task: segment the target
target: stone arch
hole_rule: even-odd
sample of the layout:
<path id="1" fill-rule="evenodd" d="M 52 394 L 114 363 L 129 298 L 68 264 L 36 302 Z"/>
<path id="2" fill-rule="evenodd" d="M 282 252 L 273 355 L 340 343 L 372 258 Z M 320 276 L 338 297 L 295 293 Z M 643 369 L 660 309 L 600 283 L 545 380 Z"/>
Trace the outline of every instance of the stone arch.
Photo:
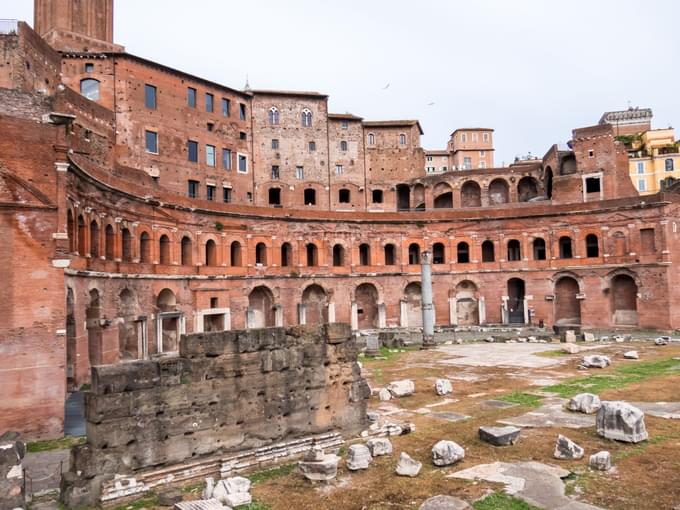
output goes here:
<path id="1" fill-rule="evenodd" d="M 176 314 L 166 317 L 161 316 L 159 345 L 158 346 L 159 352 L 175 352 L 179 350 L 180 322 L 180 317 Z M 156 307 L 160 313 L 173 312 L 177 310 L 177 302 L 175 294 L 170 288 L 164 288 L 159 293 L 156 300 Z"/>
<path id="2" fill-rule="evenodd" d="M 181 240 L 181 265 L 192 265 L 193 261 L 193 242 L 190 236 L 184 235 Z"/>
<path id="3" fill-rule="evenodd" d="M 311 284 L 305 288 L 302 294 L 302 303 L 305 308 L 305 324 L 312 325 L 324 324 L 328 322 L 328 296 L 323 287 L 317 284 Z"/>
<path id="4" fill-rule="evenodd" d="M 530 176 L 525 176 L 520 179 L 518 183 L 517 188 L 518 198 L 519 202 L 527 202 L 534 198 L 538 197 L 538 189 L 539 191 L 538 181 L 534 177 Z"/>
<path id="5" fill-rule="evenodd" d="M 404 288 L 404 296 L 406 319 L 406 324 L 410 327 L 422 327 L 422 310 L 421 306 L 422 302 L 422 290 L 420 282 L 411 282 Z"/>
<path id="6" fill-rule="evenodd" d="M 257 286 L 248 294 L 249 312 L 251 315 L 249 322 L 249 328 L 258 328 L 271 327 L 275 325 L 275 311 L 274 306 L 275 304 L 273 292 L 266 286 Z"/>
<path id="7" fill-rule="evenodd" d="M 425 189 L 424 185 L 420 183 L 416 183 L 413 187 L 413 201 L 415 210 L 425 210 Z"/>
<path id="8" fill-rule="evenodd" d="M 453 192 L 452 188 L 450 184 L 446 182 L 440 182 L 435 186 L 433 191 L 434 199 L 434 208 L 453 208 Z"/>
<path id="9" fill-rule="evenodd" d="M 114 260 L 115 256 L 115 232 L 113 227 L 111 224 L 107 224 L 105 228 L 105 246 L 104 255 L 107 260 Z"/>
<path id="10" fill-rule="evenodd" d="M 463 280 L 455 286 L 456 308 L 457 325 L 475 325 L 479 324 L 478 293 L 478 289 L 475 283 L 469 280 Z"/>
<path id="11" fill-rule="evenodd" d="M 476 181 L 468 180 L 462 185 L 461 190 L 461 207 L 481 207 L 481 189 L 479 185 Z"/>
<path id="12" fill-rule="evenodd" d="M 234 240 L 230 245 L 230 261 L 232 267 L 242 267 L 242 247 L 240 241 Z"/>
<path id="13" fill-rule="evenodd" d="M 98 222 L 94 218 L 90 223 L 90 254 L 92 258 L 99 258 L 100 234 L 100 230 Z"/>
<path id="14" fill-rule="evenodd" d="M 377 288 L 371 283 L 363 283 L 355 288 L 355 299 L 357 310 L 357 324 L 359 329 L 372 329 L 378 327 L 378 304 L 379 296 Z"/>
<path id="15" fill-rule="evenodd" d="M 572 276 L 562 275 L 555 278 L 554 291 L 555 298 L 554 305 L 554 324 L 558 326 L 567 326 L 572 325 L 577 326 L 581 324 L 581 303 L 578 297 L 580 290 L 579 282 Z"/>
<path id="16" fill-rule="evenodd" d="M 287 267 L 293 265 L 293 256 L 292 245 L 288 242 L 283 242 L 280 249 L 281 261 L 281 267 Z"/>
<path id="17" fill-rule="evenodd" d="M 122 262 L 132 262 L 132 236 L 130 230 L 127 228 L 123 228 L 121 232 L 122 256 Z"/>
<path id="18" fill-rule="evenodd" d="M 145 230 L 140 234 L 139 247 L 139 259 L 141 263 L 151 263 L 152 259 L 151 238 L 149 234 Z"/>
<path id="19" fill-rule="evenodd" d="M 488 189 L 489 199 L 489 204 L 492 205 L 507 203 L 509 202 L 509 186 L 506 180 L 502 178 L 497 178 L 490 182 Z"/>
<path id="20" fill-rule="evenodd" d="M 159 263 L 165 265 L 171 264 L 171 244 L 168 235 L 162 234 L 159 240 Z"/>
<path id="21" fill-rule="evenodd" d="M 563 158 L 560 163 L 560 167 L 559 174 L 562 175 L 567 175 L 576 173 L 577 169 L 576 160 L 575 156 L 573 154 L 569 154 Z"/>
<path id="22" fill-rule="evenodd" d="M 332 261 L 334 267 L 339 267 L 344 266 L 345 262 L 345 250 L 344 246 L 340 243 L 333 244 L 332 253 Z"/>
<path id="23" fill-rule="evenodd" d="M 163 288 L 159 293 L 156 300 L 156 305 L 158 309 L 162 312 L 174 311 L 177 306 L 177 302 L 175 294 L 172 290 L 168 288 Z"/>
<path id="24" fill-rule="evenodd" d="M 218 259 L 217 246 L 216 242 L 212 239 L 207 239 L 205 246 L 205 257 L 204 264 L 207 266 L 218 266 Z"/>
<path id="25" fill-rule="evenodd" d="M 610 284 L 612 323 L 615 325 L 638 325 L 638 320 L 637 303 L 638 285 L 635 278 L 630 275 L 623 272 L 619 272 L 611 277 Z"/>

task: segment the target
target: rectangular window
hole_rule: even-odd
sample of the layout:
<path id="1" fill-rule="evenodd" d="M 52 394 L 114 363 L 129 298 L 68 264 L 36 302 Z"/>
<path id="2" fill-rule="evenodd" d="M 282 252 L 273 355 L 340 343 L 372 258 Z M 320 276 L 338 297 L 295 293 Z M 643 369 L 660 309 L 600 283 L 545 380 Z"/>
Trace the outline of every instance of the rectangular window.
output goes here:
<path id="1" fill-rule="evenodd" d="M 315 152 L 316 150 L 316 145 L 314 141 L 310 141 L 308 145 L 309 149 L 309 152 Z"/>
<path id="2" fill-rule="evenodd" d="M 196 102 L 197 92 L 195 88 L 189 87 L 188 86 L 187 92 L 187 96 L 188 106 L 191 108 L 196 108 Z"/>
<path id="3" fill-rule="evenodd" d="M 484 142 L 488 142 L 489 140 L 489 133 L 483 133 L 483 140 Z"/>
<path id="4" fill-rule="evenodd" d="M 641 161 L 637 162 L 637 173 L 640 174 L 644 174 L 645 172 L 645 162 Z"/>
<path id="5" fill-rule="evenodd" d="M 646 191 L 646 180 L 644 179 L 639 179 L 638 182 L 638 191 L 642 191 L 640 192 Z"/>
<path id="6" fill-rule="evenodd" d="M 484 161 L 480 161 L 479 164 L 479 168 L 486 168 L 486 162 Z"/>
<path id="7" fill-rule="evenodd" d="M 213 132 L 214 130 L 214 123 L 209 123 L 211 122 L 207 123 L 207 128 L 208 132 Z"/>
<path id="8" fill-rule="evenodd" d="M 335 170 L 336 175 L 340 175 L 344 173 L 343 165 L 337 164 L 336 163 Z"/>
<path id="9" fill-rule="evenodd" d="M 230 171 L 232 168 L 232 153 L 230 149 L 227 149 L 223 148 L 222 151 L 222 165 L 224 170 Z"/>
<path id="10" fill-rule="evenodd" d="M 240 103 L 239 106 L 239 117 L 242 121 L 246 120 L 246 106 L 244 103 Z"/>
<path id="11" fill-rule="evenodd" d="M 473 142 L 477 142 L 478 140 L 478 134 L 476 133 L 472 133 L 472 140 Z"/>
<path id="12" fill-rule="evenodd" d="M 222 98 L 221 102 L 222 108 L 222 114 L 225 118 L 230 116 L 230 100 L 226 98 Z"/>
<path id="13" fill-rule="evenodd" d="M 94 64 L 92 63 L 86 63 L 85 66 L 85 71 L 86 73 L 90 73 L 94 72 Z"/>
<path id="14" fill-rule="evenodd" d="M 347 120 L 343 120 L 341 123 L 341 129 L 348 129 L 348 122 Z"/>
<path id="15" fill-rule="evenodd" d="M 481 157 L 485 157 L 485 153 L 486 151 L 484 150 L 483 150 L 479 151 L 480 158 Z"/>
<path id="16" fill-rule="evenodd" d="M 296 166 L 296 171 L 295 175 L 296 179 L 300 180 L 304 179 L 304 167 L 302 166 Z"/>
<path id="17" fill-rule="evenodd" d="M 193 162 L 198 162 L 198 142 L 189 140 L 187 143 L 188 161 Z"/>
<path id="18" fill-rule="evenodd" d="M 224 187 L 223 190 L 223 202 L 226 203 L 230 203 L 232 200 L 232 191 L 230 188 Z"/>
<path id="19" fill-rule="evenodd" d="M 652 254 L 656 252 L 655 243 L 655 232 L 654 228 L 645 228 L 640 230 L 641 242 L 641 254 Z"/>
<path id="20" fill-rule="evenodd" d="M 212 113 L 214 110 L 214 95 L 210 93 L 206 93 L 205 96 L 205 104 L 206 112 Z"/>
<path id="21" fill-rule="evenodd" d="M 428 162 L 431 162 L 433 160 L 432 156 L 427 156 L 427 158 L 426 158 Z"/>
<path id="22" fill-rule="evenodd" d="M 247 156 L 240 154 L 238 156 L 238 171 L 242 173 L 247 173 Z"/>
<path id="23" fill-rule="evenodd" d="M 207 200 L 212 201 L 214 201 L 215 197 L 215 193 L 216 187 L 213 185 L 207 185 L 206 192 L 207 190 Z"/>
<path id="24" fill-rule="evenodd" d="M 600 193 L 601 189 L 600 178 L 598 177 L 589 177 L 591 178 L 586 178 L 586 193 Z"/>
<path id="25" fill-rule="evenodd" d="M 239 132 L 239 139 L 242 140 L 246 140 L 247 138 L 247 133 L 243 132 Z"/>
<path id="26" fill-rule="evenodd" d="M 154 154 L 158 154 L 158 134 L 152 131 L 146 130 L 145 133 L 145 139 L 146 151 Z"/>
<path id="27" fill-rule="evenodd" d="M 145 107 L 151 109 L 156 109 L 157 104 L 156 99 L 157 90 L 155 86 L 149 84 L 145 84 Z"/>
<path id="28" fill-rule="evenodd" d="M 275 149 L 279 149 L 279 140 L 277 139 L 272 139 L 271 142 L 271 148 L 277 150 Z"/>
<path id="29" fill-rule="evenodd" d="M 441 169 L 442 172 L 446 172 L 447 170 L 447 166 L 442 166 Z"/>
<path id="30" fill-rule="evenodd" d="M 216 153 L 215 146 L 210 145 L 206 145 L 206 165 L 209 166 L 214 167 L 216 164 L 215 160 L 216 156 Z"/>
<path id="31" fill-rule="evenodd" d="M 278 165 L 273 165 L 271 169 L 271 179 L 274 180 L 278 180 L 280 177 L 280 170 Z"/>
<path id="32" fill-rule="evenodd" d="M 199 185 L 198 181 L 190 180 L 188 182 L 188 194 L 189 198 L 197 198 L 198 190 L 198 185 Z"/>
<path id="33" fill-rule="evenodd" d="M 470 169 L 472 166 L 470 157 L 464 157 L 464 161 L 463 166 L 464 169 Z"/>

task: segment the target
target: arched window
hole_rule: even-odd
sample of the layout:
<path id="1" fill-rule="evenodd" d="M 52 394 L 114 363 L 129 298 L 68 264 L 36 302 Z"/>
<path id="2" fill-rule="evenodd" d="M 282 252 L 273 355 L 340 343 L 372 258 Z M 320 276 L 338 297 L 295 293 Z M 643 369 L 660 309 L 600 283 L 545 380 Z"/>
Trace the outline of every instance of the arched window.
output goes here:
<path id="1" fill-rule="evenodd" d="M 87 78 L 80 81 L 80 93 L 86 98 L 93 101 L 98 101 L 100 98 L 100 83 L 98 80 L 91 78 Z"/>
<path id="2" fill-rule="evenodd" d="M 566 236 L 562 236 L 559 240 L 559 253 L 561 259 L 568 259 L 573 257 L 572 248 L 572 241 L 570 237 Z"/>
<path id="3" fill-rule="evenodd" d="M 84 256 L 86 253 L 86 243 L 87 233 L 86 224 L 83 216 L 79 214 L 77 222 L 78 232 L 78 243 L 77 250 L 79 254 Z"/>
<path id="4" fill-rule="evenodd" d="M 400 134 L 399 137 L 399 141 L 400 145 L 406 145 L 406 135 L 404 134 Z"/>
<path id="5" fill-rule="evenodd" d="M 67 213 L 67 232 L 69 243 L 69 252 L 73 252 L 77 251 L 76 247 L 75 224 L 73 215 L 70 209 Z"/>
<path id="6" fill-rule="evenodd" d="M 394 244 L 386 244 L 384 247 L 384 264 L 387 266 L 396 265 L 396 248 Z"/>
<path id="7" fill-rule="evenodd" d="M 409 263 L 411 265 L 416 265 L 420 263 L 420 247 L 417 243 L 413 243 L 409 245 L 408 253 Z"/>
<path id="8" fill-rule="evenodd" d="M 481 245 L 482 251 L 482 262 L 495 262 L 495 248 L 493 242 L 489 240 L 485 240 Z"/>
<path id="9" fill-rule="evenodd" d="M 121 231 L 122 239 L 122 258 L 123 262 L 131 262 L 132 258 L 132 238 L 129 229 L 125 228 Z"/>
<path id="10" fill-rule="evenodd" d="M 314 267 L 318 265 L 318 251 L 317 247 L 313 243 L 309 243 L 306 247 L 307 257 L 307 266 Z"/>
<path id="11" fill-rule="evenodd" d="M 470 261 L 469 244 L 466 242 L 461 242 L 457 244 L 457 263 L 469 263 Z"/>
<path id="12" fill-rule="evenodd" d="M 304 205 L 315 205 L 316 203 L 316 193 L 314 189 L 305 189 L 303 193 Z"/>
<path id="13" fill-rule="evenodd" d="M 264 243 L 261 242 L 256 244 L 256 264 L 259 264 L 265 266 L 267 265 L 267 249 Z"/>
<path id="14" fill-rule="evenodd" d="M 230 246 L 230 258 L 232 267 L 239 267 L 242 265 L 241 250 L 241 244 L 237 241 L 233 241 Z"/>
<path id="15" fill-rule="evenodd" d="M 170 264 L 170 241 L 167 235 L 164 234 L 160 237 L 159 242 L 159 258 L 160 264 Z"/>
<path id="16" fill-rule="evenodd" d="M 115 236 L 113 227 L 110 224 L 106 226 L 105 233 L 105 258 L 108 260 L 113 260 L 115 257 L 114 253 L 115 251 Z"/>
<path id="17" fill-rule="evenodd" d="M 344 152 L 346 152 L 348 149 L 348 145 L 346 141 L 341 141 L 340 144 L 340 150 Z"/>
<path id="18" fill-rule="evenodd" d="M 281 266 L 284 267 L 290 266 L 292 263 L 292 247 L 289 242 L 284 242 L 281 246 Z"/>
<path id="19" fill-rule="evenodd" d="M 99 227 L 98 223 L 93 219 L 90 224 L 90 254 L 93 259 L 99 257 L 99 241 L 100 243 Z"/>
<path id="20" fill-rule="evenodd" d="M 190 237 L 184 236 L 181 241 L 181 265 L 192 265 L 192 241 Z"/>
<path id="21" fill-rule="evenodd" d="M 432 260 L 433 264 L 445 264 L 445 247 L 443 243 L 434 243 L 432 250 Z"/>
<path id="22" fill-rule="evenodd" d="M 145 263 L 151 263 L 151 238 L 147 232 L 142 232 L 140 239 L 140 262 Z"/>
<path id="23" fill-rule="evenodd" d="M 340 267 L 344 265 L 344 247 L 340 244 L 335 244 L 333 247 L 333 266 Z"/>
<path id="24" fill-rule="evenodd" d="M 588 234 L 585 239 L 586 247 L 586 255 L 588 258 L 599 257 L 599 246 L 598 237 L 594 234 Z"/>
<path id="25" fill-rule="evenodd" d="M 302 126 L 305 127 L 310 127 L 312 124 L 312 113 L 309 109 L 305 108 L 302 111 L 301 118 Z"/>
<path id="26" fill-rule="evenodd" d="M 367 243 L 362 243 L 359 248 L 359 264 L 362 266 L 370 266 L 370 247 Z"/>
<path id="27" fill-rule="evenodd" d="M 546 245 L 544 239 L 540 238 L 536 238 L 533 242 L 533 256 L 534 260 L 546 260 Z"/>
<path id="28" fill-rule="evenodd" d="M 278 108 L 274 107 L 271 107 L 268 114 L 269 124 L 272 125 L 277 125 L 279 124 L 280 116 Z"/>
<path id="29" fill-rule="evenodd" d="M 214 240 L 207 240 L 205 247 L 205 266 L 217 266 L 217 246 Z"/>
<path id="30" fill-rule="evenodd" d="M 518 240 L 513 239 L 508 242 L 507 247 L 507 261 L 517 261 L 521 260 L 521 249 L 520 244 Z"/>
<path id="31" fill-rule="evenodd" d="M 375 136 L 373 133 L 369 133 L 367 139 L 368 146 L 369 145 L 374 145 L 375 143 Z"/>

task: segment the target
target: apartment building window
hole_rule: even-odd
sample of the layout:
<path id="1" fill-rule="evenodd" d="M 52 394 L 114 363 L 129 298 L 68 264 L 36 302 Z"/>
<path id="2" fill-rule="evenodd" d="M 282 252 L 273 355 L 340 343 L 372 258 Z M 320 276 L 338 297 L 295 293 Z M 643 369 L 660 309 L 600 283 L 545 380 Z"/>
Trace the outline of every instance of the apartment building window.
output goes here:
<path id="1" fill-rule="evenodd" d="M 471 169 L 472 165 L 471 161 L 471 157 L 464 157 L 464 161 L 463 166 L 464 169 Z"/>
<path id="2" fill-rule="evenodd" d="M 305 108 L 302 110 L 301 119 L 301 123 L 303 127 L 310 127 L 312 124 L 312 113 L 309 109 Z"/>
<path id="3" fill-rule="evenodd" d="M 212 167 L 216 166 L 216 151 L 215 146 L 210 145 L 206 145 L 205 150 L 206 148 L 206 165 Z"/>
<path id="4" fill-rule="evenodd" d="M 196 88 L 188 87 L 187 92 L 187 96 L 188 106 L 191 108 L 196 108 L 196 102 L 197 92 Z"/>
<path id="5" fill-rule="evenodd" d="M 157 105 L 157 88 L 154 86 L 149 84 L 145 84 L 145 90 L 144 88 L 145 98 L 145 107 L 151 109 L 156 109 Z"/>
<path id="6" fill-rule="evenodd" d="M 640 174 L 644 174 L 645 172 L 645 162 L 641 161 L 637 162 L 637 173 Z"/>
<path id="7" fill-rule="evenodd" d="M 193 180 L 189 180 L 188 183 L 188 194 L 189 198 L 197 198 L 198 192 L 198 185 L 199 185 L 198 181 Z"/>
<path id="8" fill-rule="evenodd" d="M 347 120 L 343 120 L 341 123 L 341 129 L 345 129 L 344 130 L 348 129 L 349 125 Z"/>
<path id="9" fill-rule="evenodd" d="M 273 165 L 271 169 L 271 179 L 274 180 L 279 180 L 280 178 L 280 167 L 277 165 Z"/>
<path id="10" fill-rule="evenodd" d="M 158 154 L 158 133 L 153 131 L 145 130 L 145 140 L 146 152 L 152 153 L 154 154 Z"/>
<path id="11" fill-rule="evenodd" d="M 247 156 L 240 154 L 238 156 L 238 171 L 242 173 L 247 173 Z"/>
<path id="12" fill-rule="evenodd" d="M 481 157 L 485 157 L 486 151 L 484 150 L 480 150 L 479 152 L 479 156 Z"/>
<path id="13" fill-rule="evenodd" d="M 278 108 L 274 107 L 269 108 L 268 116 L 269 124 L 272 125 L 278 125 L 280 120 L 280 116 Z"/>
<path id="14" fill-rule="evenodd" d="M 229 149 L 223 148 L 222 151 L 222 165 L 224 170 L 230 171 L 232 168 L 232 151 Z"/>
<path id="15" fill-rule="evenodd" d="M 278 150 L 279 148 L 279 140 L 277 139 L 272 139 L 271 142 L 271 148 L 275 150 Z"/>
<path id="16" fill-rule="evenodd" d="M 207 185 L 206 189 L 207 193 L 207 200 L 212 201 L 214 201 L 216 188 L 214 185 Z"/>
<path id="17" fill-rule="evenodd" d="M 351 201 L 351 195 L 350 190 L 345 189 L 341 189 L 340 191 L 339 189 L 339 202 L 342 203 L 350 203 Z"/>
<path id="18" fill-rule="evenodd" d="M 246 140 L 247 138 L 247 134 L 248 133 L 240 131 L 242 132 L 239 132 L 239 139 L 242 140 Z"/>
<path id="19" fill-rule="evenodd" d="M 226 98 L 222 98 L 221 102 L 222 110 L 222 114 L 225 118 L 230 116 L 230 100 Z"/>
<path id="20" fill-rule="evenodd" d="M 431 162 L 433 159 L 433 157 L 431 156 L 427 156 L 426 158 L 428 162 Z"/>
<path id="21" fill-rule="evenodd" d="M 343 165 L 337 164 L 335 166 L 335 174 L 337 175 L 341 175 L 345 172 L 344 171 Z"/>
<path id="22" fill-rule="evenodd" d="M 316 150 L 316 145 L 314 141 L 310 141 L 308 144 L 309 153 L 310 152 L 315 152 Z"/>
<path id="23" fill-rule="evenodd" d="M 226 203 L 230 203 L 232 200 L 232 192 L 231 188 L 225 187 L 223 187 L 223 202 Z"/>
<path id="24" fill-rule="evenodd" d="M 400 145 L 406 145 L 406 135 L 404 134 L 400 134 L 399 137 L 399 141 Z"/>
<path id="25" fill-rule="evenodd" d="M 372 190 L 372 202 L 375 203 L 383 203 L 383 191 L 381 190 Z"/>
<path id="26" fill-rule="evenodd" d="M 304 167 L 302 166 L 296 166 L 296 168 L 295 175 L 296 179 L 300 180 L 304 179 Z"/>
<path id="27" fill-rule="evenodd" d="M 368 136 L 368 145 L 374 145 L 375 143 L 375 136 L 373 133 L 369 133 Z"/>
<path id="28" fill-rule="evenodd" d="M 646 192 L 646 180 L 644 179 L 639 179 L 638 182 L 638 191 L 644 192 L 645 190 Z"/>
<path id="29" fill-rule="evenodd" d="M 467 137 L 466 133 L 462 133 L 461 136 L 461 142 L 466 143 L 467 139 Z"/>
<path id="30" fill-rule="evenodd" d="M 214 95 L 210 93 L 206 93 L 205 96 L 205 104 L 206 112 L 211 113 L 214 111 Z"/>
<path id="31" fill-rule="evenodd" d="M 240 103 L 239 106 L 239 117 L 242 121 L 246 120 L 246 106 L 244 103 Z"/>
<path id="32" fill-rule="evenodd" d="M 432 173 L 436 171 L 436 168 L 434 167 L 429 166 L 425 168 L 427 173 Z"/>
<path id="33" fill-rule="evenodd" d="M 442 166 L 441 169 L 442 172 L 446 172 L 448 169 L 448 167 L 446 166 Z"/>
<path id="34" fill-rule="evenodd" d="M 189 140 L 187 143 L 188 161 L 191 162 L 198 162 L 198 142 Z"/>
<path id="35" fill-rule="evenodd" d="M 98 101 L 100 98 L 100 83 L 98 80 L 91 78 L 87 78 L 80 81 L 80 93 L 86 98 L 93 101 Z"/>
<path id="36" fill-rule="evenodd" d="M 348 150 L 348 143 L 345 141 L 341 141 L 340 146 L 340 150 L 344 152 L 347 152 Z"/>
<path id="37" fill-rule="evenodd" d="M 479 164 L 479 168 L 486 168 L 486 162 L 484 161 L 480 161 Z"/>
<path id="38" fill-rule="evenodd" d="M 472 133 L 472 140 L 473 142 L 477 142 L 478 140 L 478 134 L 476 133 Z"/>
<path id="39" fill-rule="evenodd" d="M 483 133 L 483 141 L 485 142 L 489 142 L 489 133 Z"/>
<path id="40" fill-rule="evenodd" d="M 86 63 L 84 67 L 84 69 L 86 73 L 90 73 L 94 72 L 94 64 L 92 63 Z"/>
<path id="41" fill-rule="evenodd" d="M 671 158 L 669 158 L 665 160 L 665 171 L 673 171 L 674 169 L 674 160 Z"/>

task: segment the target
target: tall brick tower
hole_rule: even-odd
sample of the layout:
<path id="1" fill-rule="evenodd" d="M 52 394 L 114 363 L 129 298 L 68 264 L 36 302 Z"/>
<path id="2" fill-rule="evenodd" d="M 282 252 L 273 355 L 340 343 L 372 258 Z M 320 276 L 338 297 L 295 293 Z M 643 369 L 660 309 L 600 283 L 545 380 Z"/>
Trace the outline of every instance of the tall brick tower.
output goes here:
<path id="1" fill-rule="evenodd" d="M 103 51 L 122 51 L 123 47 L 113 44 L 113 0 L 34 0 L 34 29 L 41 36 L 53 47 L 60 51 L 92 52 Z"/>

